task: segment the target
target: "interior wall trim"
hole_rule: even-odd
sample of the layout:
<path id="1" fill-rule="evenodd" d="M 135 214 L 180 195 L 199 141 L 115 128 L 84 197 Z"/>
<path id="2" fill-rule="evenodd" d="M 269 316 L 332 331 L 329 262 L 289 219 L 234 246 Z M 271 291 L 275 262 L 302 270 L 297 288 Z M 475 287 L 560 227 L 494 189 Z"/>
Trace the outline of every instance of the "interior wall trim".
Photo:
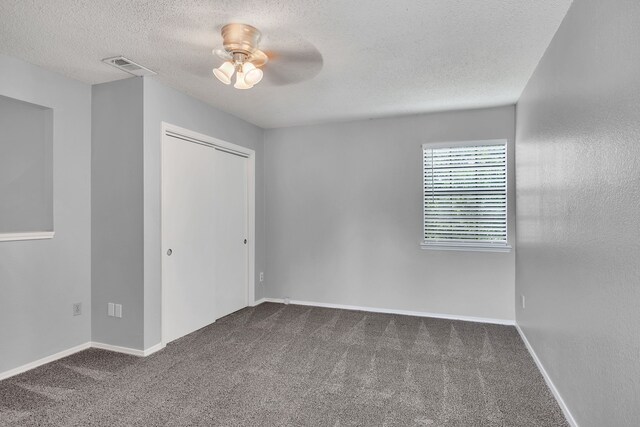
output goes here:
<path id="1" fill-rule="evenodd" d="M 146 357 L 166 347 L 160 343 L 144 350 L 140 350 L 96 342 L 87 342 L 70 348 L 23 365 L 0 373 L 0 381 L 28 371 L 49 363 L 53 362 L 89 348 L 94 348 L 106 350 L 141 357 Z"/>
<path id="2" fill-rule="evenodd" d="M 166 346 L 161 343 L 159 343 L 147 349 L 143 350 L 136 349 L 108 344 L 97 342 L 91 342 L 91 347 L 94 348 L 106 350 L 135 356 L 140 357 L 145 357 L 150 355 L 164 348 Z"/>
<path id="3" fill-rule="evenodd" d="M 206 135 L 162 121 L 161 126 L 161 163 L 166 138 L 173 137 L 200 144 L 209 146 L 214 149 L 246 157 L 248 162 L 247 190 L 248 194 L 247 220 L 248 261 L 247 306 L 256 306 L 255 295 L 256 241 L 256 165 L 255 150 Z M 165 259 L 161 254 L 161 275 L 160 279 L 161 293 L 161 344 L 162 348 L 167 344 L 164 331 L 166 308 L 165 287 L 162 280 L 164 276 L 163 272 Z M 164 226 L 162 210 L 163 172 L 161 166 L 161 195 L 160 199 L 161 205 L 161 249 L 164 245 Z"/>
<path id="4" fill-rule="evenodd" d="M 510 320 L 463 316 L 426 312 L 422 312 L 338 304 L 291 300 L 287 304 L 362 311 L 381 313 L 407 315 L 411 316 L 436 318 L 515 326 L 526 347 L 570 425 L 575 427 L 579 426 L 552 380 L 519 325 L 515 322 Z M 90 348 L 96 348 L 141 357 L 145 357 L 163 349 L 165 345 L 159 343 L 144 350 L 140 350 L 97 342 L 87 342 L 6 371 L 0 374 L 0 380 L 6 379 Z M 277 298 L 263 298 L 256 301 L 253 306 L 268 302 L 285 304 L 285 299 Z"/>
<path id="5" fill-rule="evenodd" d="M 91 342 L 87 342 L 56 353 L 37 360 L 9 370 L 4 372 L 0 373 L 0 380 L 3 380 L 52 362 L 63 358 L 91 347 Z"/>
<path id="6" fill-rule="evenodd" d="M 564 414 L 567 421 L 571 427 L 579 427 L 576 421 L 555 385 L 554 384 L 551 378 L 546 371 L 544 367 L 524 333 L 518 324 L 516 323 L 516 328 L 520 336 L 534 361 L 535 362 L 545 381 Z"/>
<path id="7" fill-rule="evenodd" d="M 515 321 L 507 319 L 499 319 L 458 315 L 415 311 L 360 306 L 326 303 L 295 300 L 290 300 L 288 304 L 320 307 L 371 312 L 378 313 L 395 314 L 419 317 L 426 317 L 482 323 L 515 326 Z M 256 301 L 256 305 L 263 302 L 285 303 L 285 299 L 277 298 L 264 298 L 259 301 Z"/>
<path id="8" fill-rule="evenodd" d="M 268 299 L 266 298 L 261 298 L 261 299 L 254 301 L 250 306 L 254 307 L 259 305 L 265 302 L 270 302 L 266 300 Z"/>
<path id="9" fill-rule="evenodd" d="M 5 241 L 16 241 L 29 240 L 52 239 L 56 233 L 52 231 L 44 231 L 42 232 L 34 232 L 12 233 L 0 233 L 0 242 Z"/>

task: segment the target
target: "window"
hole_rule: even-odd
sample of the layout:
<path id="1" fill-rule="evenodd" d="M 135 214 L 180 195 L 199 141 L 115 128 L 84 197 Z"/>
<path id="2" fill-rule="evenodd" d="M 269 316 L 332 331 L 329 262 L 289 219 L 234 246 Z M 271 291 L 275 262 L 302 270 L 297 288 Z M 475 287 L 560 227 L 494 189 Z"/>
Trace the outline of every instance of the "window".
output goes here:
<path id="1" fill-rule="evenodd" d="M 428 249 L 470 250 L 493 251 L 509 251 L 510 247 L 507 242 L 507 157 L 506 140 L 440 144 L 423 144 L 424 232 L 422 247 Z"/>

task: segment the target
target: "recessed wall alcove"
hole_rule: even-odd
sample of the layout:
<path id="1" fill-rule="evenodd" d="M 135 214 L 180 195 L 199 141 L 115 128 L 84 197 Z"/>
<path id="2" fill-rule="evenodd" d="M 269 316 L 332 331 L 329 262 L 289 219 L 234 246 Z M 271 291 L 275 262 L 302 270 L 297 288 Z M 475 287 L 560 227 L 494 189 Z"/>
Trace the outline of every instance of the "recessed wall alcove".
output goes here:
<path id="1" fill-rule="evenodd" d="M 36 239 L 53 237 L 54 226 L 53 215 L 53 109 L 4 96 L 0 97 L 0 241 Z"/>

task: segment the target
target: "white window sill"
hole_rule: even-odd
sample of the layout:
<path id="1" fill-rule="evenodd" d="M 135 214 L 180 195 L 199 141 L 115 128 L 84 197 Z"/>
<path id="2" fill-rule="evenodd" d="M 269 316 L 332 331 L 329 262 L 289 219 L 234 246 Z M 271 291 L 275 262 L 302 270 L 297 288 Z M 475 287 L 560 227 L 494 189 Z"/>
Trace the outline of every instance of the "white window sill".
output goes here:
<path id="1" fill-rule="evenodd" d="M 45 232 L 36 232 L 14 233 L 0 233 L 0 242 L 5 241 L 15 241 L 30 240 L 53 239 L 55 232 L 51 231 Z"/>
<path id="2" fill-rule="evenodd" d="M 421 248 L 427 250 L 436 250 L 459 251 L 493 252 L 499 252 L 506 253 L 511 252 L 512 248 L 510 245 L 473 244 L 455 243 L 429 243 L 421 242 Z"/>

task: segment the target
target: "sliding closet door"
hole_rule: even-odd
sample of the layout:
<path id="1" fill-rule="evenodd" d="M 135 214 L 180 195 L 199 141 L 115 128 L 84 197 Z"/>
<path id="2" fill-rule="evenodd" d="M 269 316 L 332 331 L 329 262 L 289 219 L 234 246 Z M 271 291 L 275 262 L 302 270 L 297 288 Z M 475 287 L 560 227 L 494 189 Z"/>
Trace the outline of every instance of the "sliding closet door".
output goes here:
<path id="1" fill-rule="evenodd" d="M 162 197 L 163 293 L 163 341 L 167 343 L 212 323 L 217 319 L 248 306 L 248 159 L 207 145 L 167 135 L 163 143 Z"/>
<path id="2" fill-rule="evenodd" d="M 216 199 L 218 203 L 216 231 L 216 306 L 217 318 L 223 317 L 248 305 L 247 285 L 248 272 L 247 215 L 248 210 L 247 179 L 247 158 L 221 151 L 217 151 L 215 174 L 216 190 Z"/>
<path id="3" fill-rule="evenodd" d="M 163 146 L 162 209 L 163 242 L 163 342 L 169 342 L 214 322 L 217 317 L 214 306 L 215 296 L 215 271 L 214 254 L 216 250 L 216 241 L 215 218 L 217 211 L 217 201 L 214 195 L 217 188 L 215 181 L 216 149 L 172 137 L 166 137 Z"/>

